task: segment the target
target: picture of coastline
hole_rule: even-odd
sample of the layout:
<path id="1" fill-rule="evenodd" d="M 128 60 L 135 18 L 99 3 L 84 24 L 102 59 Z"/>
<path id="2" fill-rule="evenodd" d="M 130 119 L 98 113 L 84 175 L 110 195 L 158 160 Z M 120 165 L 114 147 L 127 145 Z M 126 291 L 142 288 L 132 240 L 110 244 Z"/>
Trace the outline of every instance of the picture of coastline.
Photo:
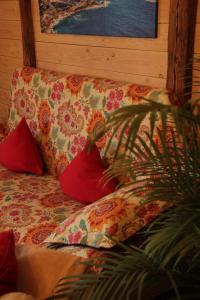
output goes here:
<path id="1" fill-rule="evenodd" d="M 41 31 L 45 33 L 74 34 L 125 37 L 150 38 L 155 38 L 157 34 L 157 0 L 39 0 L 41 25 Z"/>

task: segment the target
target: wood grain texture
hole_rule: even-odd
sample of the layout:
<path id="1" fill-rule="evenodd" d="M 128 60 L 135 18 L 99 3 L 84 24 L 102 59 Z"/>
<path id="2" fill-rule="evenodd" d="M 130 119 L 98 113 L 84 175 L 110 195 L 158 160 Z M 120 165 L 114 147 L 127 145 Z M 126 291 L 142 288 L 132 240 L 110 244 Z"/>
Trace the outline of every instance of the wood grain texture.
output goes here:
<path id="1" fill-rule="evenodd" d="M 10 90 L 11 86 L 12 72 L 10 73 L 6 73 L 0 72 L 0 88 L 3 89 Z"/>
<path id="2" fill-rule="evenodd" d="M 11 94 L 10 90 L 0 88 L 0 123 L 3 123 L 7 121 L 10 107 L 11 101 Z"/>
<path id="3" fill-rule="evenodd" d="M 19 0 L 21 18 L 22 34 L 23 54 L 23 62 L 24 66 L 35 67 L 36 67 L 35 47 L 34 42 L 34 35 L 33 26 L 32 15 L 31 4 L 31 0 Z"/>
<path id="4" fill-rule="evenodd" d="M 191 88 L 186 88 L 187 81 L 191 81 L 192 77 L 192 68 L 185 70 L 185 68 L 192 59 L 194 50 L 195 29 L 196 25 L 197 5 L 197 0 L 193 0 L 191 6 L 191 0 L 171 0 L 170 7 L 169 39 L 168 44 L 168 67 L 167 84 L 167 88 L 171 93 L 171 102 L 181 105 L 186 102 L 188 98 L 191 94 Z M 185 96 L 187 92 L 188 96 Z"/>
<path id="5" fill-rule="evenodd" d="M 91 68 L 89 69 L 88 75 L 99 77 L 103 77 L 108 78 L 115 80 L 120 80 L 129 82 L 133 82 L 142 84 L 154 87 L 160 87 L 165 88 L 166 83 L 166 79 L 147 76 L 137 75 L 130 73 L 117 72 L 110 70 L 112 71 L 106 70 L 99 70 Z M 59 64 L 41 61 L 37 61 L 38 67 L 46 69 L 64 72 L 69 73 L 82 74 L 86 74 L 85 67 L 75 66 L 64 64 Z"/>
<path id="6" fill-rule="evenodd" d="M 140 51 L 136 50 L 118 49 L 93 47 L 87 46 L 83 46 L 60 44 L 48 43 L 48 48 L 46 43 L 36 42 L 36 49 L 37 59 L 41 61 L 49 62 L 49 63 L 53 62 L 59 64 L 67 64 L 72 66 L 76 66 L 85 67 L 85 73 L 88 74 L 91 69 L 95 69 L 113 71 L 118 72 L 131 73 L 137 75 L 144 75 L 154 77 L 162 78 L 166 78 L 167 68 L 167 52 Z"/>
<path id="7" fill-rule="evenodd" d="M 195 57 L 200 57 L 200 0 L 198 0 L 197 17 L 196 29 L 195 38 Z M 195 99 L 200 98 L 200 83 L 199 85 L 200 79 L 200 72 L 195 70 L 193 70 L 193 81 L 198 81 L 198 84 L 195 83 L 195 86 L 193 86 L 192 94 L 192 98 Z"/>
<path id="8" fill-rule="evenodd" d="M 195 42 L 195 46 L 194 53 L 196 54 L 200 54 L 200 23 L 197 23 L 196 26 Z"/>
<path id="9" fill-rule="evenodd" d="M 20 21 L 10 20 L 0 20 L 0 38 L 11 39 L 19 39 L 21 40 L 22 35 L 21 30 L 21 26 Z"/>
<path id="10" fill-rule="evenodd" d="M 198 0 L 197 15 L 196 27 L 195 40 L 195 51 L 194 51 L 197 56 L 197 54 L 200 55 L 200 0 Z"/>
<path id="11" fill-rule="evenodd" d="M 3 124 L 7 122 L 9 113 L 10 106 L 9 105 L 0 103 L 0 123 L 1 123 Z"/>
<path id="12" fill-rule="evenodd" d="M 22 44 L 21 40 L 2 39 L 0 39 L 0 40 L 0 56 L 10 57 L 15 58 L 19 58 L 23 56 L 22 45 Z"/>
<path id="13" fill-rule="evenodd" d="M 159 23 L 164 23 L 168 24 L 169 22 L 169 17 L 170 5 L 170 1 L 168 0 L 159 0 L 158 3 L 158 23 L 161 24 Z"/>
<path id="14" fill-rule="evenodd" d="M 11 0 L 0 0 L 0 20 L 10 20 L 14 21 L 15 20 L 20 20 L 20 15 L 19 4 L 18 0 L 14 1 L 15 0 L 9 1 Z"/>
<path id="15" fill-rule="evenodd" d="M 197 13 L 197 23 L 200 23 L 200 1 L 198 0 Z"/>
<path id="16" fill-rule="evenodd" d="M 23 62 L 22 58 L 16 58 L 12 57 L 0 56 L 0 61 L 1 71 L 5 73 L 12 73 L 16 67 L 17 67 L 21 66 Z"/>
<path id="17" fill-rule="evenodd" d="M 0 104 L 2 104 L 10 106 L 11 92 L 10 90 L 6 89 L 4 89 L 0 88 Z"/>

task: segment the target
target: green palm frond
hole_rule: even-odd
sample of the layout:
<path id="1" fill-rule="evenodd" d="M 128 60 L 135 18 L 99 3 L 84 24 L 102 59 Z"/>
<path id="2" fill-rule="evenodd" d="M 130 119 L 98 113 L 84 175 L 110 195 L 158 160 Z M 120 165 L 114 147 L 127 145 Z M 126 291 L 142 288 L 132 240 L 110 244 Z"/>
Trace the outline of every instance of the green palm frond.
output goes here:
<path id="1" fill-rule="evenodd" d="M 200 193 L 200 143 L 198 143 L 192 138 L 192 130 L 191 132 L 189 140 L 182 136 L 181 141 L 177 138 L 177 134 L 176 130 L 172 128 L 170 131 L 170 141 L 166 142 L 166 139 L 161 130 L 157 128 L 157 144 L 152 136 L 147 131 L 144 138 L 137 136 L 135 144 L 128 154 L 122 155 L 117 158 L 108 169 L 106 176 L 107 179 L 120 174 L 127 175 L 133 179 L 125 185 L 129 188 L 129 193 L 138 196 L 145 193 L 145 201 L 160 200 L 173 202 L 190 201 L 199 197 Z"/>
<path id="2" fill-rule="evenodd" d="M 83 263 L 90 267 L 98 267 L 103 269 L 101 273 L 97 274 L 91 273 L 64 278 L 58 284 L 54 294 L 49 300 L 58 299 L 67 299 L 86 300 L 113 300 L 152 299 L 156 296 L 161 294 L 161 285 L 162 287 L 162 293 L 172 288 L 174 299 L 184 299 L 181 294 L 181 288 L 193 289 L 194 295 L 196 290 L 196 295 L 199 295 L 200 291 L 200 278 L 196 274 L 197 269 L 185 270 L 184 271 L 180 268 L 170 268 L 169 266 L 161 264 L 157 256 L 150 256 L 144 251 L 138 248 L 121 244 L 121 254 L 117 253 L 105 252 L 106 257 L 98 258 L 99 262 L 91 261 Z M 184 289 L 184 296 L 188 295 Z"/>
<path id="3" fill-rule="evenodd" d="M 200 126 L 200 121 L 199 116 L 194 116 L 192 112 L 186 108 L 169 105 L 166 105 L 148 100 L 141 104 L 133 105 L 123 107 L 112 113 L 108 119 L 105 129 L 101 132 L 99 134 L 96 138 L 97 139 L 103 135 L 108 131 L 113 130 L 113 137 L 120 130 L 120 135 L 116 151 L 115 152 L 115 158 L 119 155 L 125 154 L 131 149 L 133 149 L 135 142 L 137 138 L 140 127 L 145 118 L 149 118 L 150 124 L 149 132 L 153 137 L 154 132 L 157 128 L 157 121 L 160 120 L 161 126 L 163 132 L 163 136 L 167 135 L 167 130 L 168 126 L 176 128 L 177 134 L 183 135 L 186 129 L 182 126 L 187 121 L 191 127 Z M 128 132 L 128 137 L 124 140 L 124 132 Z M 108 151 L 112 141 L 112 137 L 110 142 L 107 146 L 107 151 Z M 123 142 L 124 144 L 123 150 L 118 151 Z"/>
<path id="4" fill-rule="evenodd" d="M 165 268 L 165 267 L 169 267 L 173 269 L 179 268 L 181 266 L 185 265 L 185 272 L 191 269 L 192 265 L 187 262 L 192 260 L 190 260 L 190 255 L 192 254 L 193 265 L 196 265 L 196 262 L 199 262 L 200 256 L 200 234 L 199 236 L 200 222 L 199 218 L 200 210 L 200 206 L 198 202 L 193 202 L 187 203 L 169 210 L 163 214 L 160 215 L 148 228 L 145 233 L 147 237 L 145 241 L 145 252 L 152 257 L 157 256 L 160 258 L 160 265 Z M 193 256 L 194 252 L 196 254 Z M 162 228 L 162 231 L 159 229 Z"/>
<path id="5" fill-rule="evenodd" d="M 137 196 L 142 198 L 143 203 L 150 202 L 157 200 L 164 201 L 168 204 L 168 209 L 154 220 L 140 235 L 144 239 L 144 243 L 138 248 L 129 243 L 129 246 L 121 243 L 119 253 L 106 252 L 102 258 L 98 258 L 98 264 L 95 259 L 84 263 L 88 268 L 86 274 L 63 278 L 59 283 L 51 299 L 102 300 L 150 300 L 157 296 L 162 296 L 154 299 L 199 299 L 200 291 L 200 100 L 192 101 L 183 107 L 179 107 L 172 105 L 166 105 L 150 100 L 143 99 L 143 103 L 136 105 L 132 105 L 121 108 L 111 114 L 107 121 L 105 128 L 99 133 L 94 142 L 107 132 L 112 133 L 105 152 L 106 156 L 112 146 L 112 140 L 118 138 L 113 160 L 105 175 L 105 180 L 121 175 L 130 178 L 126 184 L 128 197 Z M 149 119 L 149 129 L 141 133 L 141 125 L 145 119 Z M 91 267 L 101 268 L 101 273 L 93 273 Z M 193 65 L 196 70 L 200 71 L 199 60 Z"/>

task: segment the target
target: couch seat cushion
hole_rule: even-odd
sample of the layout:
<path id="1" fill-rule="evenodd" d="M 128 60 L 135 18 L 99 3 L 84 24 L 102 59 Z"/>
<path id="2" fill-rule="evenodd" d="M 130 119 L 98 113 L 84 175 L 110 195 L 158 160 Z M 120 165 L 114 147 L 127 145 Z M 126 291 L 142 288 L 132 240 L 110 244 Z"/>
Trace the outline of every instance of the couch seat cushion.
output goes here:
<path id="1" fill-rule="evenodd" d="M 10 229 L 14 231 L 16 243 L 40 244 L 55 228 L 59 223 L 78 210 L 83 207 L 83 204 L 74 201 L 64 194 L 60 189 L 58 180 L 50 175 L 40 176 L 21 174 L 12 172 L 5 169 L 4 167 L 0 166 L 0 231 L 4 231 Z"/>

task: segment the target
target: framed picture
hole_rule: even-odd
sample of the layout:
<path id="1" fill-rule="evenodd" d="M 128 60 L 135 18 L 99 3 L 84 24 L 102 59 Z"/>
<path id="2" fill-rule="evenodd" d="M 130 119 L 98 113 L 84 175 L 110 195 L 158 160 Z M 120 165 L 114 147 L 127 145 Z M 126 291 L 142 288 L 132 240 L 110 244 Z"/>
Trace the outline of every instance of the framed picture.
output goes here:
<path id="1" fill-rule="evenodd" d="M 45 33 L 54 33 L 69 34 L 88 35 L 126 37 L 149 38 L 155 38 L 157 35 L 157 20 L 158 0 L 39 0 L 41 27 L 41 31 Z"/>

